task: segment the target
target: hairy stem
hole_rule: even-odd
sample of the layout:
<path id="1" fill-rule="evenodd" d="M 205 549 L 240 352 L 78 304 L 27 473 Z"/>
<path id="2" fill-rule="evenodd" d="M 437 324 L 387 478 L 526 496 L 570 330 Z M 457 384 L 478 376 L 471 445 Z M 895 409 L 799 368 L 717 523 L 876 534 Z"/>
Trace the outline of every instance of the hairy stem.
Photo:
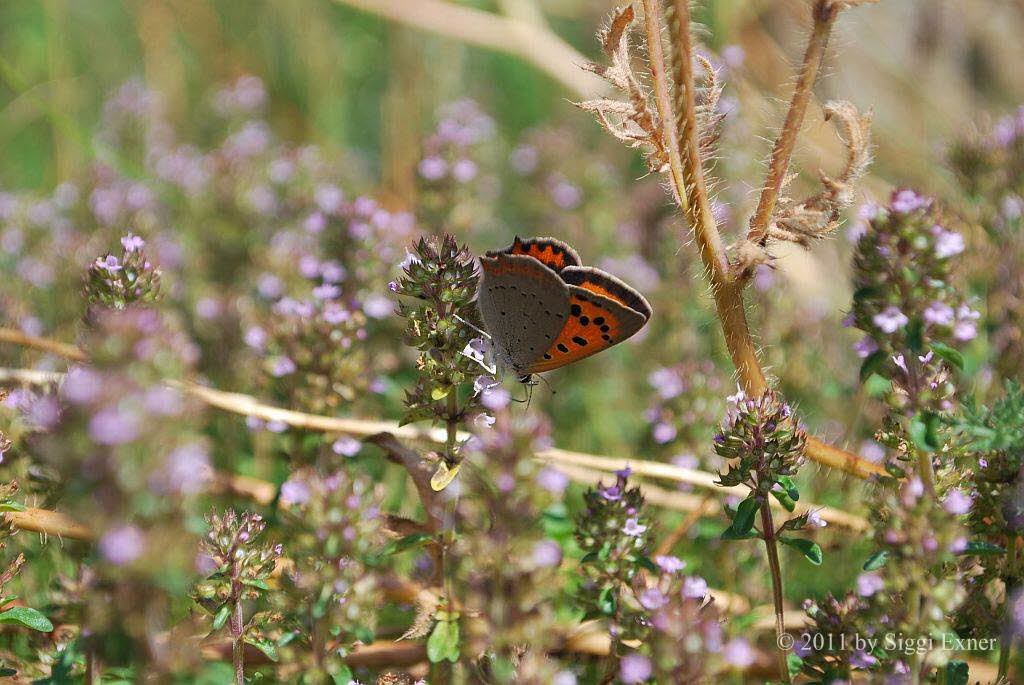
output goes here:
<path id="1" fill-rule="evenodd" d="M 696 117 L 696 95 L 693 68 L 693 49 L 690 25 L 690 0 L 672 0 L 673 6 L 670 33 L 673 37 L 673 59 L 675 68 L 676 104 L 677 109 L 674 121 L 677 132 L 676 141 L 683 146 L 686 163 L 686 188 L 689 192 L 689 203 L 694 230 L 705 266 L 712 274 L 713 282 L 720 285 L 726 281 L 728 276 L 728 264 L 724 246 L 712 213 L 700 153 L 699 134 Z"/>
<path id="2" fill-rule="evenodd" d="M 749 241 L 763 245 L 767 238 L 767 229 L 784 182 L 799 132 L 802 126 L 831 30 L 839 9 L 832 0 L 816 0 L 813 11 L 814 23 L 804 55 L 797 82 L 782 129 L 774 145 L 768 171 L 755 213 L 750 221 L 747 237 Z"/>
<path id="3" fill-rule="evenodd" d="M 662 133 L 669 160 L 669 174 L 674 198 L 685 215 L 689 210 L 687 195 L 685 191 L 687 184 L 683 163 L 679 148 L 676 130 L 674 125 L 675 117 L 670 96 L 670 89 L 661 34 L 661 21 L 662 11 L 658 0 L 644 0 L 644 17 L 649 56 L 649 66 Z"/>
<path id="4" fill-rule="evenodd" d="M 785 629 L 781 566 L 778 553 L 774 523 L 769 504 L 766 499 L 760 506 L 763 538 L 765 543 L 770 572 L 772 580 L 773 600 L 776 623 L 777 653 L 782 682 L 787 684 L 791 683 L 788 667 L 787 650 L 783 648 Z"/>

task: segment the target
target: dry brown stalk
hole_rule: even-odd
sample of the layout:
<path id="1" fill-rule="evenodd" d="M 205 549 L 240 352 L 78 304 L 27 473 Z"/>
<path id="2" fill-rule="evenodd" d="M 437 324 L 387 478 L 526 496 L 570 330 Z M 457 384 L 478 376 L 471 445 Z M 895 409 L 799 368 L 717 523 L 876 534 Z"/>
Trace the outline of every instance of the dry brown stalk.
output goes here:
<path id="1" fill-rule="evenodd" d="M 94 539 L 94 531 L 88 526 L 80 523 L 69 516 L 61 513 L 44 509 L 30 508 L 20 512 L 8 512 L 4 515 L 7 521 L 17 528 L 22 530 L 41 533 L 50 536 L 88 541 Z"/>
<path id="2" fill-rule="evenodd" d="M 334 0 L 339 3 L 380 16 L 386 19 L 457 40 L 468 44 L 514 55 L 533 65 L 559 82 L 578 96 L 591 97 L 605 92 L 605 85 L 599 79 L 579 70 L 576 66 L 586 63 L 587 59 L 543 24 L 518 16 L 506 16 L 438 0 Z"/>
<path id="3" fill-rule="evenodd" d="M 0 328 L 0 341 L 37 349 L 53 353 L 61 357 L 77 361 L 84 361 L 87 357 L 86 353 L 73 345 L 50 339 L 36 336 L 29 336 L 19 330 L 11 328 Z"/>

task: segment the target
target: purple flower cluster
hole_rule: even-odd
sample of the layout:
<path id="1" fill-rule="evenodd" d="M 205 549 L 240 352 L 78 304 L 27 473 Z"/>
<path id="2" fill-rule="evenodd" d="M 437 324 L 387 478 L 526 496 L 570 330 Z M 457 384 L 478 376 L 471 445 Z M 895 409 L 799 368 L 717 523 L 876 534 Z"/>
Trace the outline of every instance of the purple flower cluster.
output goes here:
<path id="1" fill-rule="evenodd" d="M 959 345 L 976 338 L 979 313 L 970 306 L 952 278 L 955 267 L 966 247 L 963 235 L 944 226 L 933 201 L 908 189 L 895 191 L 887 208 L 874 206 L 863 214 L 868 220 L 857 241 L 854 263 L 854 303 L 847 323 L 864 331 L 864 337 L 853 346 L 857 354 L 876 372 L 908 376 L 941 385 L 942 380 L 935 376 L 940 361 L 928 353 L 929 345 Z M 912 355 L 927 369 L 923 372 L 905 370 Z M 903 365 L 891 360 L 904 359 Z"/>
<path id="2" fill-rule="evenodd" d="M 720 413 L 721 389 L 725 386 L 712 361 L 702 362 L 685 362 L 669 367 L 659 367 L 648 375 L 648 383 L 654 392 L 654 403 L 646 410 L 645 417 L 649 422 L 652 442 L 668 454 L 675 452 L 693 453 L 708 440 Z"/>
<path id="3" fill-rule="evenodd" d="M 435 185 L 450 180 L 458 184 L 465 184 L 474 180 L 479 174 L 478 162 L 474 158 L 474 147 L 491 137 L 494 132 L 494 123 L 473 100 L 464 99 L 449 104 L 442 108 L 435 132 L 425 140 L 423 156 L 417 167 L 418 175 L 428 184 Z"/>

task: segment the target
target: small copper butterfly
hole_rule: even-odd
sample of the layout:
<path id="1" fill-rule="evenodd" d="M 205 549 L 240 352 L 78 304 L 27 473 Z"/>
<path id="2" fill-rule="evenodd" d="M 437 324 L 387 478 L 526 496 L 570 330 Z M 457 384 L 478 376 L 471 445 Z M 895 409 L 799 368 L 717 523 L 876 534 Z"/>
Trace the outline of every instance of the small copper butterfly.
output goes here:
<path id="1" fill-rule="evenodd" d="M 652 316 L 651 307 L 641 294 L 614 276 L 595 268 L 582 266 L 575 250 L 559 240 L 544 237 L 522 240 L 517 236 L 507 249 L 489 252 L 480 259 L 483 271 L 477 301 L 484 324 L 491 337 L 496 357 L 525 381 L 533 374 L 555 369 L 595 354 L 629 338 L 642 328 Z"/>

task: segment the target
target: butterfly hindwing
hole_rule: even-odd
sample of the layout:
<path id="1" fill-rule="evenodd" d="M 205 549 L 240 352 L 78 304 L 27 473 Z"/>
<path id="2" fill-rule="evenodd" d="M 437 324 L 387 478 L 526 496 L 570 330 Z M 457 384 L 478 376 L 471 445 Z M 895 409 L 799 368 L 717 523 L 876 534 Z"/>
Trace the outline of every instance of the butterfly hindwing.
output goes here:
<path id="1" fill-rule="evenodd" d="M 648 302 L 639 292 L 619 279 L 599 269 L 591 267 L 571 266 L 560 272 L 561 278 L 568 284 L 608 298 L 635 311 L 642 316 L 645 322 L 651 318 L 652 311 Z"/>
<path id="2" fill-rule="evenodd" d="M 478 293 L 478 306 L 486 328 L 492 337 L 497 355 L 517 372 L 521 372 L 541 358 L 563 328 L 569 315 L 569 288 L 554 271 L 530 256 L 498 252 L 481 258 L 482 276 Z"/>
<path id="3" fill-rule="evenodd" d="M 527 255 L 536 259 L 552 270 L 558 272 L 567 267 L 580 265 L 580 259 L 574 249 L 565 243 L 554 238 L 546 237 L 529 238 L 524 240 L 516 236 L 511 246 L 500 252 L 502 253 L 520 255 Z M 490 252 L 486 255 L 490 257 L 498 253 Z"/>
<path id="4" fill-rule="evenodd" d="M 561 367 L 604 350 L 634 335 L 646 322 L 648 317 L 616 300 L 575 285 L 569 285 L 569 315 L 564 326 L 545 353 L 533 363 L 524 369 L 526 373 L 538 373 Z"/>

